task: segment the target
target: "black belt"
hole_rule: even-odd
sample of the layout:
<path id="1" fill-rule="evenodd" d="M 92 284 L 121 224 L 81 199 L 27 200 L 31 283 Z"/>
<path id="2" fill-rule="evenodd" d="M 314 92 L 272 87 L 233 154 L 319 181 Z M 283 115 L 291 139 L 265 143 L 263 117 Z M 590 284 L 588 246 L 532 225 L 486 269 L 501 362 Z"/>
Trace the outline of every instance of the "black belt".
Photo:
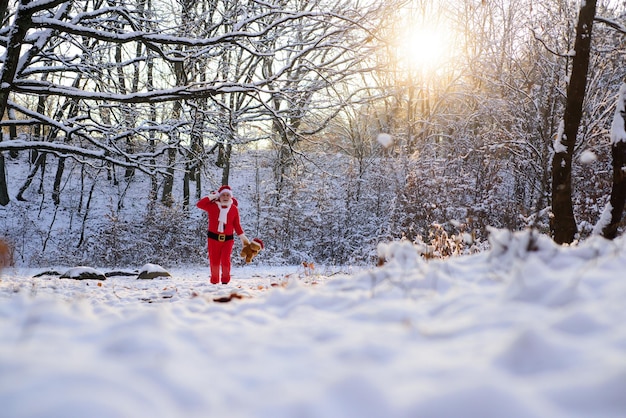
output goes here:
<path id="1" fill-rule="evenodd" d="M 216 240 L 222 242 L 233 240 L 234 236 L 231 234 L 232 235 L 221 234 L 217 234 L 207 230 L 207 234 L 208 238 Z"/>

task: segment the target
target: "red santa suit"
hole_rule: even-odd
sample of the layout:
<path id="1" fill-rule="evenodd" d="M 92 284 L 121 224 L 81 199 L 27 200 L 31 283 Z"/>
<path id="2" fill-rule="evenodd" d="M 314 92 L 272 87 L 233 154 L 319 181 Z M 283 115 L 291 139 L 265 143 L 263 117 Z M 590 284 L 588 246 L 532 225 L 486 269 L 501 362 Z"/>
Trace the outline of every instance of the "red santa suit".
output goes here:
<path id="1" fill-rule="evenodd" d="M 230 282 L 231 259 L 231 255 L 234 244 L 234 234 L 236 233 L 244 242 L 247 241 L 240 223 L 240 219 L 236 201 L 233 197 L 229 205 L 224 205 L 218 200 L 221 193 L 229 192 L 232 196 L 231 188 L 227 186 L 222 186 L 217 194 L 213 194 L 203 198 L 197 202 L 197 207 L 208 213 L 208 234 L 207 241 L 208 253 L 211 275 L 210 281 L 214 284 L 220 283 L 225 284 Z"/>

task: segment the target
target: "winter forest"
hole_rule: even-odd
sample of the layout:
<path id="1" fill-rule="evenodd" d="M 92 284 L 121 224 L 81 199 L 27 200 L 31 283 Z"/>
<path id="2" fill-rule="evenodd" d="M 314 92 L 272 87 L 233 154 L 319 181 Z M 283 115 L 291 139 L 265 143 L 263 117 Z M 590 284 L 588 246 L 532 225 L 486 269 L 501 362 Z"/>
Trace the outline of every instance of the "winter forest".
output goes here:
<path id="1" fill-rule="evenodd" d="M 373 264 L 379 242 L 403 239 L 425 244 L 433 258 L 475 252 L 486 247 L 489 226 L 517 231 L 533 227 L 562 245 L 578 242 L 598 233 L 610 239 L 620 234 L 626 187 L 621 168 L 626 164 L 624 65 L 626 7 L 622 2 L 603 0 L 398 0 L 376 1 L 346 0 L 170 0 L 0 0 L 0 71 L 0 235 L 11 245 L 14 264 L 34 267 L 55 264 L 139 265 L 145 263 L 202 263 L 206 258 L 206 220 L 195 201 L 224 184 L 232 185 L 248 236 L 261 236 L 267 247 L 262 259 L 267 263 Z"/>

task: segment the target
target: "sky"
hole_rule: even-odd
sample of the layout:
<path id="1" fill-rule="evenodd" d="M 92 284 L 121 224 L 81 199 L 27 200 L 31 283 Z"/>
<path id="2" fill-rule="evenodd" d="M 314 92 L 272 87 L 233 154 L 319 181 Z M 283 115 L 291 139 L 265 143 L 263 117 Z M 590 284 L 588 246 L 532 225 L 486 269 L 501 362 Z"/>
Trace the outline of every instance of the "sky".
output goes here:
<path id="1" fill-rule="evenodd" d="M 515 233 L 492 229 L 489 251 L 441 260 L 423 260 L 414 245 L 402 241 L 380 244 L 378 253 L 388 261 L 380 267 L 266 266 L 256 262 L 233 268 L 233 279 L 229 285 L 210 285 L 207 266 L 182 267 L 146 266 L 171 275 L 149 279 L 137 279 L 144 266 L 133 266 L 115 272 L 102 270 L 107 280 L 61 278 L 71 267 L 50 270 L 19 267 L 5 268 L 0 275 L 0 404 L 2 417 L 136 417 L 279 417 L 577 418 L 626 418 L 626 241 L 621 237 L 612 242 L 596 237 L 571 247 L 558 247 L 547 237 L 527 230 Z"/>

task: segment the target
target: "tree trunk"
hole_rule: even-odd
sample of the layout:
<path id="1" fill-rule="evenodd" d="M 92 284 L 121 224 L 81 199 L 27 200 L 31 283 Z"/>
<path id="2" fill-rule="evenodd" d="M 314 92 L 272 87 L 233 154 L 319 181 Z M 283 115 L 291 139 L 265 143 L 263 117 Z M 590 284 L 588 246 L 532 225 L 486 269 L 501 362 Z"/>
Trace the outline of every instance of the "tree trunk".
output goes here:
<path id="1" fill-rule="evenodd" d="M 613 172 L 613 181 L 610 199 L 610 220 L 603 226 L 604 218 L 600 220 L 601 235 L 608 239 L 614 239 L 617 235 L 619 225 L 621 222 L 626 199 L 626 82 L 621 86 L 611 129 L 612 158 Z"/>
<path id="2" fill-rule="evenodd" d="M 16 14 L 14 22 L 14 30 L 9 32 L 9 37 L 5 45 L 6 49 L 4 55 L 3 65 L 0 69 L 0 119 L 4 119 L 5 114 L 8 114 L 7 109 L 8 98 L 11 91 L 13 82 L 17 69 L 20 57 L 21 48 L 28 29 L 32 26 L 31 16 L 28 12 L 24 12 L 22 8 L 18 8 Z M 9 197 L 6 176 L 6 170 L 4 156 L 0 153 L 0 205 L 6 206 L 9 202 Z M 8 2 L 0 1 L 0 10 L 3 19 L 7 15 Z M 2 141 L 2 134 L 0 131 L 0 141 Z"/>
<path id="3" fill-rule="evenodd" d="M 167 152 L 168 160 L 168 165 L 166 171 L 166 175 L 164 176 L 163 189 L 161 199 L 162 204 L 168 207 L 171 207 L 173 203 L 173 197 L 174 175 L 174 166 L 176 159 L 176 151 L 174 148 L 170 148 Z M 174 139 L 170 139 L 170 145 L 177 141 Z"/>
<path id="4" fill-rule="evenodd" d="M 183 210 L 188 212 L 190 200 L 190 173 L 189 166 L 187 163 L 185 170 L 183 180 Z"/>
<path id="5" fill-rule="evenodd" d="M 0 152 L 0 205 L 5 206 L 9 203 L 10 199 L 8 193 L 8 186 L 6 181 L 6 177 L 5 162 L 4 155 Z"/>
<path id="6" fill-rule="evenodd" d="M 601 235 L 608 239 L 614 239 L 617 235 L 618 227 L 621 221 L 626 199 L 626 142 L 619 142 L 612 145 L 613 171 L 613 182 L 610 200 L 611 210 L 611 217 L 610 221 L 602 230 Z"/>
<path id="7" fill-rule="evenodd" d="M 152 51 L 147 51 L 147 58 L 146 66 L 147 70 L 147 88 L 149 92 L 154 90 L 154 60 Z M 153 173 L 150 175 L 151 185 L 149 198 L 151 202 L 157 200 L 158 194 L 158 182 L 157 175 Z M 152 129 L 149 133 L 148 148 L 149 152 L 153 153 L 156 149 L 156 134 Z M 155 103 L 150 103 L 150 122 L 156 125 L 157 123 L 157 112 Z M 156 165 L 156 158 L 150 158 L 150 164 L 153 169 Z M 152 6 L 151 2 L 149 0 L 146 7 L 150 10 Z"/>
<path id="8" fill-rule="evenodd" d="M 581 5 L 578 19 L 571 76 L 567 91 L 566 107 L 563 123 L 563 132 L 556 138 L 552 168 L 552 210 L 553 216 L 551 223 L 553 238 L 558 244 L 570 243 L 574 240 L 577 232 L 577 227 L 573 211 L 572 196 L 572 181 L 571 177 L 572 161 L 579 127 L 582 116 L 582 110 L 586 87 L 590 53 L 592 28 L 596 10 L 596 0 L 588 0 Z"/>
<path id="9" fill-rule="evenodd" d="M 227 185 L 229 181 L 231 158 L 232 147 L 231 143 L 227 143 L 229 144 L 225 144 L 224 149 L 222 172 L 222 185 Z"/>
<path id="10" fill-rule="evenodd" d="M 128 94 L 128 90 L 126 84 L 126 76 L 122 67 L 123 57 L 123 48 L 122 44 L 118 44 L 115 49 L 115 61 L 117 65 L 118 88 L 119 88 L 122 95 Z M 124 117 L 124 125 L 127 130 L 132 130 L 134 126 L 132 105 L 122 104 L 122 109 Z M 131 135 L 127 135 L 125 141 L 125 151 L 129 154 L 133 154 L 135 150 L 133 139 Z M 125 167 L 124 177 L 128 182 L 134 175 L 134 167 Z M 136 48 L 140 49 L 140 44 L 138 43 Z M 120 30 L 123 25 L 120 24 Z"/>
<path id="11" fill-rule="evenodd" d="M 55 176 L 53 188 L 52 197 L 55 206 L 59 206 L 60 202 L 61 184 L 64 171 L 65 167 L 65 158 L 61 156 L 58 160 L 57 170 Z"/>
<path id="12" fill-rule="evenodd" d="M 35 176 L 39 170 L 44 171 L 45 169 L 46 157 L 47 153 L 39 153 L 39 154 L 35 163 L 25 182 L 18 192 L 16 197 L 18 201 L 23 201 L 27 200 L 22 196 L 31 184 Z"/>
<path id="13" fill-rule="evenodd" d="M 13 124 L 9 126 L 9 136 L 10 140 L 16 140 L 17 138 L 17 126 Z M 9 152 L 9 156 L 14 159 L 18 158 L 19 154 L 20 153 L 16 150 L 12 150 Z M 8 114 L 10 119 L 16 119 L 13 109 L 9 109 Z"/>
<path id="14" fill-rule="evenodd" d="M 169 139 L 168 144 L 170 147 L 167 152 L 167 165 L 166 174 L 164 178 L 161 201 L 166 207 L 171 207 L 174 201 L 173 198 L 174 176 L 174 166 L 176 162 L 177 148 L 179 144 L 179 135 L 176 131 L 169 134 Z M 174 68 L 175 70 L 176 86 L 181 86 L 186 85 L 188 79 L 183 64 L 179 62 L 175 64 Z M 182 101 L 175 101 L 172 112 L 172 116 L 174 120 L 178 120 L 182 114 Z"/>

